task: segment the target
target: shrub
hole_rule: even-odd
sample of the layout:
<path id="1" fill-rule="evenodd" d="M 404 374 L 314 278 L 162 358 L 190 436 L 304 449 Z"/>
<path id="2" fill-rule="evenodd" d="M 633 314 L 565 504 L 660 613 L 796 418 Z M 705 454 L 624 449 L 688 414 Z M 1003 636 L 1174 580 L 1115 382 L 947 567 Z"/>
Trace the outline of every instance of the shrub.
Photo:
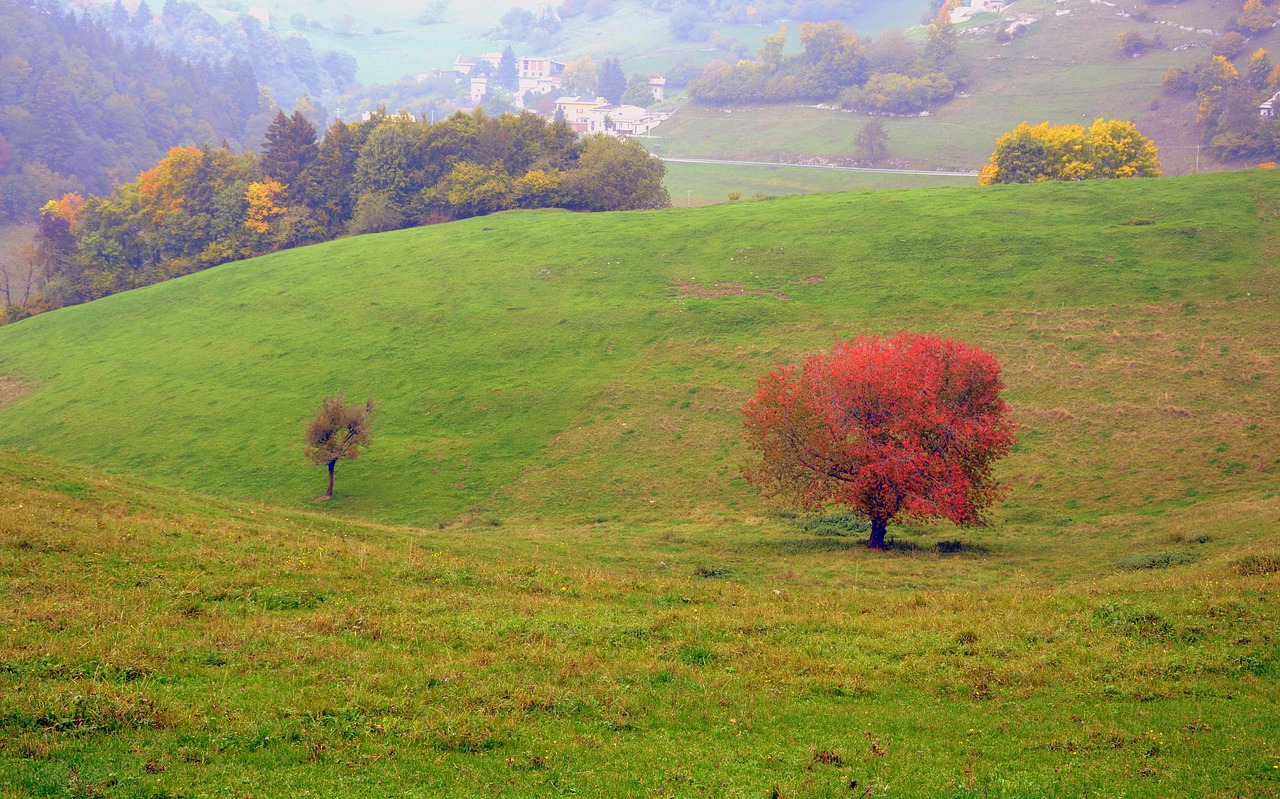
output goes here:
<path id="1" fill-rule="evenodd" d="M 863 536 L 869 534 L 871 529 L 871 522 L 857 513 L 838 513 L 830 515 L 801 517 L 794 522 L 797 527 L 805 532 L 820 536 Z"/>
<path id="2" fill-rule="evenodd" d="M 1280 573 L 1280 554 L 1270 553 L 1249 555 L 1238 559 L 1231 563 L 1231 569 L 1237 574 L 1243 576 L 1263 575 Z"/>
<path id="3" fill-rule="evenodd" d="M 1124 570 L 1135 570 L 1165 568 L 1192 562 L 1197 556 L 1185 550 L 1169 550 L 1164 551 L 1126 556 L 1117 562 L 1118 567 Z"/>

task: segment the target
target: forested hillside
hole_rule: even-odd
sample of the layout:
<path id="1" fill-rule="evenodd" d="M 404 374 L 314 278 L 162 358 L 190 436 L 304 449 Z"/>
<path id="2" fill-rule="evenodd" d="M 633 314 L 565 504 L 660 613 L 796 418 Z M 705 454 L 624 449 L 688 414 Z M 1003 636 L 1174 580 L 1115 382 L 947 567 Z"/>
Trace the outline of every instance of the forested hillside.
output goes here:
<path id="1" fill-rule="evenodd" d="M 183 143 L 222 142 L 233 151 L 256 147 L 270 119 L 251 66 L 235 58 L 222 63 L 191 64 L 146 44 L 129 46 L 99 23 L 67 13 L 54 1 L 0 0 L 0 222 L 32 218 L 43 203 L 66 192 L 105 193 L 156 163 L 171 147 Z"/>
<path id="2" fill-rule="evenodd" d="M 287 117 L 280 111 L 269 127 L 261 153 L 235 154 L 227 146 L 177 147 L 151 169 L 111 193 L 86 199 L 71 193 L 42 207 L 26 292 L 19 301 L 10 291 L 0 322 L 87 301 L 230 261 L 349 234 L 377 232 L 518 208 L 563 208 L 592 211 L 666 207 L 670 200 L 662 182 L 665 166 L 637 143 L 599 134 L 581 139 L 568 127 L 528 112 L 491 117 L 479 110 L 432 123 L 382 111 L 350 126 L 338 119 L 317 142 L 317 131 L 299 110 Z"/>
<path id="3" fill-rule="evenodd" d="M 246 11 L 240 11 L 221 22 L 198 4 L 181 0 L 166 0 L 156 13 L 143 0 L 131 14 L 120 0 L 101 8 L 95 13 L 109 28 L 127 41 L 153 45 L 163 51 L 194 62 L 225 63 L 233 60 L 251 65 L 261 85 L 268 89 L 274 102 L 289 110 L 302 106 L 316 113 L 319 124 L 324 124 L 326 113 L 313 100 L 327 102 L 355 82 L 357 62 L 351 54 L 330 50 L 316 53 L 307 37 L 295 31 L 281 34 L 269 23 Z"/>

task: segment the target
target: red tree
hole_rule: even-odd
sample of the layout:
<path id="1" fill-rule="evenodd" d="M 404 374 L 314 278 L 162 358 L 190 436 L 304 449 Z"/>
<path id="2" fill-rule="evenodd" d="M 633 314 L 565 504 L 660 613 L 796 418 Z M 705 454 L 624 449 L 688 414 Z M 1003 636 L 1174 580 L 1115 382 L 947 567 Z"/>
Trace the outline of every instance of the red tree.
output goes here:
<path id="1" fill-rule="evenodd" d="M 837 343 L 830 354 L 812 356 L 800 369 L 786 365 L 761 378 L 757 394 L 744 409 L 747 441 L 760 457 L 747 471 L 748 480 L 765 491 L 816 508 L 832 503 L 846 506 L 868 517 L 872 526 L 868 547 L 884 549 L 887 524 L 895 518 L 946 518 L 958 524 L 976 523 L 1003 491 L 992 476 L 992 463 L 1010 451 L 1015 427 L 999 394 L 1002 387 L 999 364 L 991 354 L 965 343 L 930 335 L 900 333 L 888 339 L 866 338 Z"/>

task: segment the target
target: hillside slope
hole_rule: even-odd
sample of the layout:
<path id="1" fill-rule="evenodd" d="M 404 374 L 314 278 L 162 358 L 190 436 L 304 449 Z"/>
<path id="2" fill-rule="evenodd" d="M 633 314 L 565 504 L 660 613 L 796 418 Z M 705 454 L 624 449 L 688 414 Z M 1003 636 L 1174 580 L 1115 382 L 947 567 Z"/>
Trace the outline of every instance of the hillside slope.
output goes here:
<path id="1" fill-rule="evenodd" d="M 834 195 L 627 214 L 515 213 L 278 253 L 33 318 L 0 330 L 0 443 L 0 488 L 0 795 L 31 796 L 697 796 L 871 796 L 1278 796 L 1277 661 L 1280 324 L 1275 174 L 1254 172 L 1166 180 Z M 846 336 L 902 329 L 942 331 L 994 351 L 1003 363 L 1021 442 L 999 470 L 1012 489 L 990 528 L 892 526 L 890 552 L 869 552 L 845 526 L 775 512 L 738 480 L 740 413 L 759 373 Z M 374 449 L 339 468 L 337 499 L 313 506 L 325 476 L 301 459 L 303 423 L 325 392 L 381 401 Z M 99 465 L 115 476 L 32 453 Z"/>
<path id="2" fill-rule="evenodd" d="M 323 396 L 340 391 L 381 404 L 374 448 L 360 462 L 340 465 L 334 511 L 392 522 L 445 523 L 462 515 L 668 518 L 764 507 L 741 482 L 738 413 L 761 373 L 845 337 L 907 329 L 943 332 L 994 351 L 1005 365 L 1009 396 L 1026 431 L 1003 472 L 1016 486 L 1010 507 L 1032 502 L 1050 516 L 1159 511 L 1207 495 L 1272 485 L 1280 445 L 1275 298 L 1273 175 L 1244 173 L 1170 180 L 832 195 L 631 214 L 514 213 L 283 252 L 49 314 L 0 329 L 0 443 L 197 490 L 303 507 L 321 491 L 323 476 L 301 458 L 302 427 Z"/>
<path id="3" fill-rule="evenodd" d="M 593 796 L 840 797 L 858 789 L 905 798 L 982 793 L 990 797 L 1167 796 L 1276 796 L 1278 664 L 1273 640 L 1280 601 L 1275 498 L 1205 503 L 1185 521 L 1199 538 L 1164 536 L 1160 557 L 1113 559 L 1133 543 L 1106 537 L 1086 549 L 1055 533 L 1050 577 L 1032 578 L 1009 546 L 868 552 L 852 540 L 757 524 L 517 524 L 424 530 L 397 529 L 162 489 L 17 453 L 0 452 L 0 754 L 0 794 L 7 796 L 213 797 L 218 796 Z"/>

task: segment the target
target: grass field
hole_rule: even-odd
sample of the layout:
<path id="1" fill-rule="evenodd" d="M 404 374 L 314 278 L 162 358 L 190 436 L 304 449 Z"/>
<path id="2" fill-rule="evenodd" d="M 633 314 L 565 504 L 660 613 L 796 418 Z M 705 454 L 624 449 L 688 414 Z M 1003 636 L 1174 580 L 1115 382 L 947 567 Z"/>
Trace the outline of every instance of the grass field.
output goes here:
<path id="1" fill-rule="evenodd" d="M 0 794 L 18 796 L 869 796 L 1280 796 L 1279 630 L 1280 314 L 1276 313 L 1280 214 L 1274 175 L 1262 171 L 1150 181 L 848 193 L 628 214 L 514 213 L 279 253 L 0 327 L 0 485 Z M 847 336 L 900 329 L 939 331 L 992 350 L 1002 362 L 1021 441 L 998 472 L 1011 491 L 987 528 L 890 526 L 891 552 L 870 553 L 839 516 L 822 523 L 769 506 L 740 481 L 739 411 L 760 373 Z M 301 459 L 302 427 L 322 395 L 338 390 L 381 402 L 374 447 L 360 461 L 339 465 L 336 499 L 316 506 L 325 475 Z"/>
<path id="2" fill-rule="evenodd" d="M 627 796 L 800 797 L 879 796 L 1274 796 L 1280 793 L 1276 650 L 1276 497 L 1243 499 L 1177 514 L 1186 537 L 1163 536 L 1138 545 L 1185 553 L 1192 565 L 1120 570 L 1114 556 L 1131 548 L 1114 535 L 1065 525 L 1058 534 L 967 536 L 963 549 L 942 554 L 925 547 L 872 555 L 847 538 L 816 537 L 775 521 L 458 526 L 443 530 L 393 529 L 180 494 L 11 453 L 0 462 L 0 678 L 0 791 L 6 796 Z M 1027 571 L 1017 560 L 1027 547 L 1045 549 L 1054 565 Z"/>
<path id="3" fill-rule="evenodd" d="M 976 185 L 976 178 L 841 171 L 792 166 L 757 166 L 722 164 L 667 163 L 667 172 L 664 181 L 675 206 L 702 205 L 724 202 L 733 194 L 749 199 L 761 196 L 858 191 L 873 189 L 900 189 L 924 187 Z"/>

